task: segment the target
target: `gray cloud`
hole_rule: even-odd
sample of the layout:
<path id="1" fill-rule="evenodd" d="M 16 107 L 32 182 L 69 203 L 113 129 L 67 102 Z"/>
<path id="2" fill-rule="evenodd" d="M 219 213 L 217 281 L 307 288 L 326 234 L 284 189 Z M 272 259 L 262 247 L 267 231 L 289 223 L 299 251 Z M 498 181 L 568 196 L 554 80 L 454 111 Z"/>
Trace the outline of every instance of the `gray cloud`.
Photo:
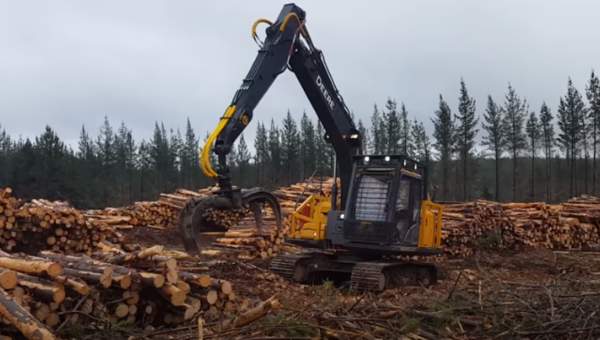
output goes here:
<path id="1" fill-rule="evenodd" d="M 115 125 L 123 121 L 140 137 L 149 137 L 155 121 L 164 121 L 167 127 L 183 127 L 187 116 L 201 135 L 214 126 L 253 61 L 257 49 L 249 34 L 250 24 L 258 17 L 275 18 L 284 1 L 144 1 L 1 1 L 0 6 L 0 123 L 12 134 L 30 137 L 39 134 L 45 124 L 50 124 L 68 141 L 76 141 L 82 123 L 95 133 L 106 114 Z M 488 93 L 501 100 L 509 81 L 536 111 L 544 100 L 555 107 L 566 86 L 567 77 L 571 76 L 581 91 L 592 68 L 600 70 L 600 46 L 598 42 L 600 3 L 596 1 L 493 1 L 470 0 L 380 1 L 329 1 L 305 0 L 297 3 L 307 11 L 309 28 L 316 43 L 324 52 L 333 75 L 347 103 L 359 118 L 368 121 L 374 102 L 381 103 L 389 96 L 405 103 L 411 115 L 428 123 L 441 92 L 455 108 L 460 76 L 464 78 L 477 103 L 481 113 Z M 298 117 L 302 111 L 313 112 L 293 74 L 283 74 L 255 111 L 257 120 L 280 119 L 289 108 Z M 246 137 L 253 139 L 253 130 Z"/>

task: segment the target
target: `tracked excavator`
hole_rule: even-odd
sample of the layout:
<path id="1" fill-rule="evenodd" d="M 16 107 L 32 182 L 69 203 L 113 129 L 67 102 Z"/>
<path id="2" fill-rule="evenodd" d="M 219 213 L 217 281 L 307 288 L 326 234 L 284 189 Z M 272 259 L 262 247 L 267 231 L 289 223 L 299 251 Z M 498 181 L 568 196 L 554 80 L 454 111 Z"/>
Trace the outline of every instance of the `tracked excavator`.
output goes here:
<path id="1" fill-rule="evenodd" d="M 428 263 L 408 261 L 411 255 L 427 256 L 440 253 L 442 207 L 427 199 L 427 168 L 424 164 L 402 155 L 361 155 L 361 136 L 352 119 L 351 115 L 330 74 L 322 52 L 315 46 L 307 29 L 305 12 L 294 4 L 285 4 L 275 22 L 259 18 L 252 26 L 252 36 L 259 46 L 258 55 L 215 129 L 209 136 L 200 156 L 201 169 L 205 175 L 215 180 L 218 188 L 210 197 L 190 200 L 182 211 L 179 225 L 187 252 L 199 252 L 205 245 L 201 235 L 214 231 L 227 229 L 217 220 L 208 217 L 207 211 L 238 211 L 240 215 L 249 214 L 260 232 L 264 222 L 263 211 L 270 210 L 269 221 L 282 229 L 281 209 L 275 195 L 261 188 L 241 189 L 233 186 L 227 158 L 235 141 L 250 122 L 255 108 L 278 76 L 287 69 L 294 73 L 311 104 L 326 133 L 323 137 L 331 144 L 335 152 L 335 182 L 330 196 L 314 195 L 301 204 L 289 220 L 288 241 L 302 245 L 304 252 L 278 255 L 271 261 L 271 270 L 288 279 L 300 282 L 308 282 L 322 275 L 334 274 L 348 277 L 352 289 L 380 291 L 392 286 L 408 284 L 433 284 L 437 279 L 436 267 Z M 264 42 L 257 33 L 258 25 L 267 25 Z M 213 166 L 213 152 L 217 165 Z"/>

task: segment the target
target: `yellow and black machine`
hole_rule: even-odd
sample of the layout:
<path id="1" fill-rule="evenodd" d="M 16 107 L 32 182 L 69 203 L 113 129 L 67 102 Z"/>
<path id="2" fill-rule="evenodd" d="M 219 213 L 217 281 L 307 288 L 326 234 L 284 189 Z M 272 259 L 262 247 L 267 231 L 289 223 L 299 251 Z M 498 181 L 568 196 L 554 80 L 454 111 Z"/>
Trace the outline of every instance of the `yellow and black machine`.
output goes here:
<path id="1" fill-rule="evenodd" d="M 379 291 L 392 286 L 418 283 L 426 285 L 434 283 L 437 278 L 436 267 L 430 264 L 400 260 L 398 256 L 413 255 L 434 255 L 440 253 L 442 224 L 442 207 L 426 199 L 427 169 L 423 164 L 404 156 L 384 155 L 358 155 L 353 157 L 354 162 L 345 203 L 338 208 L 335 190 L 331 196 L 312 195 L 302 203 L 290 217 L 288 241 L 304 246 L 307 250 L 299 254 L 281 254 L 272 260 L 271 269 L 283 276 L 298 282 L 310 282 L 322 277 L 349 276 L 352 289 Z"/>
<path id="2" fill-rule="evenodd" d="M 269 192 L 260 188 L 242 189 L 232 186 L 227 157 L 235 141 L 252 119 L 254 109 L 277 77 L 287 69 L 294 73 L 325 130 L 325 138 L 335 150 L 336 170 L 334 176 L 340 183 L 334 186 L 330 197 L 312 196 L 292 215 L 288 240 L 305 246 L 305 251 L 298 254 L 281 254 L 272 260 L 271 269 L 286 278 L 300 282 L 306 282 L 327 273 L 348 276 L 353 289 L 379 291 L 398 284 L 417 283 L 430 284 L 436 281 L 436 270 L 433 265 L 399 260 L 407 255 L 434 255 L 440 253 L 441 231 L 441 207 L 427 199 L 427 169 L 425 165 L 405 156 L 393 155 L 361 155 L 361 136 L 352 119 L 349 111 L 330 74 L 321 51 L 315 47 L 305 23 L 305 12 L 294 4 L 285 4 L 276 21 L 261 18 L 252 25 L 252 36 L 259 45 L 258 55 L 215 129 L 208 139 L 201 155 L 201 167 L 205 175 L 215 180 L 219 188 L 212 197 L 190 200 L 181 213 L 180 228 L 186 249 L 191 252 L 200 250 L 204 244 L 200 237 L 203 233 L 225 228 L 212 221 L 206 220 L 206 209 L 236 210 L 253 214 L 259 231 L 264 223 L 262 212 L 269 208 L 278 228 L 282 228 L 282 217 L 277 199 Z M 266 24 L 266 38 L 262 41 L 256 32 L 259 24 Z M 210 152 L 216 154 L 217 166 L 213 166 Z"/>

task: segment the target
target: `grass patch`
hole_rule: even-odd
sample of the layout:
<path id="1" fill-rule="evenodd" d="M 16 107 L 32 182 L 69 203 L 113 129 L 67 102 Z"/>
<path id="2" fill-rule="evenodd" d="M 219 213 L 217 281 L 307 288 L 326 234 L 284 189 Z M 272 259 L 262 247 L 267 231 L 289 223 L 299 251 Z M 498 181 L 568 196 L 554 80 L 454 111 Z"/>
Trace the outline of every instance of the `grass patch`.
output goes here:
<path id="1" fill-rule="evenodd" d="M 292 338 L 313 337 L 319 335 L 319 330 L 313 326 L 295 318 L 280 314 L 275 315 L 270 315 L 260 322 L 259 327 L 265 330 L 265 334 L 272 336 L 279 336 Z"/>

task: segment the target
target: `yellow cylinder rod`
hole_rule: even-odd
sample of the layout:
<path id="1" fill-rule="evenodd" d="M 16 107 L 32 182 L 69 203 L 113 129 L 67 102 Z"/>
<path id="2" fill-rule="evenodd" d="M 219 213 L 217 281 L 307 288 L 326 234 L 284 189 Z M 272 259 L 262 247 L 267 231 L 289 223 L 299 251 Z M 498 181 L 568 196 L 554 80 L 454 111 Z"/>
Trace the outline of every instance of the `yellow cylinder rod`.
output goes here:
<path id="1" fill-rule="evenodd" d="M 214 178 L 218 175 L 214 169 L 211 163 L 210 155 L 215 141 L 227 124 L 227 123 L 234 113 L 236 108 L 235 105 L 230 105 L 226 110 L 224 114 L 221 118 L 215 129 L 209 136 L 204 145 L 199 156 L 200 165 L 201 169 L 205 176 L 210 178 Z"/>

